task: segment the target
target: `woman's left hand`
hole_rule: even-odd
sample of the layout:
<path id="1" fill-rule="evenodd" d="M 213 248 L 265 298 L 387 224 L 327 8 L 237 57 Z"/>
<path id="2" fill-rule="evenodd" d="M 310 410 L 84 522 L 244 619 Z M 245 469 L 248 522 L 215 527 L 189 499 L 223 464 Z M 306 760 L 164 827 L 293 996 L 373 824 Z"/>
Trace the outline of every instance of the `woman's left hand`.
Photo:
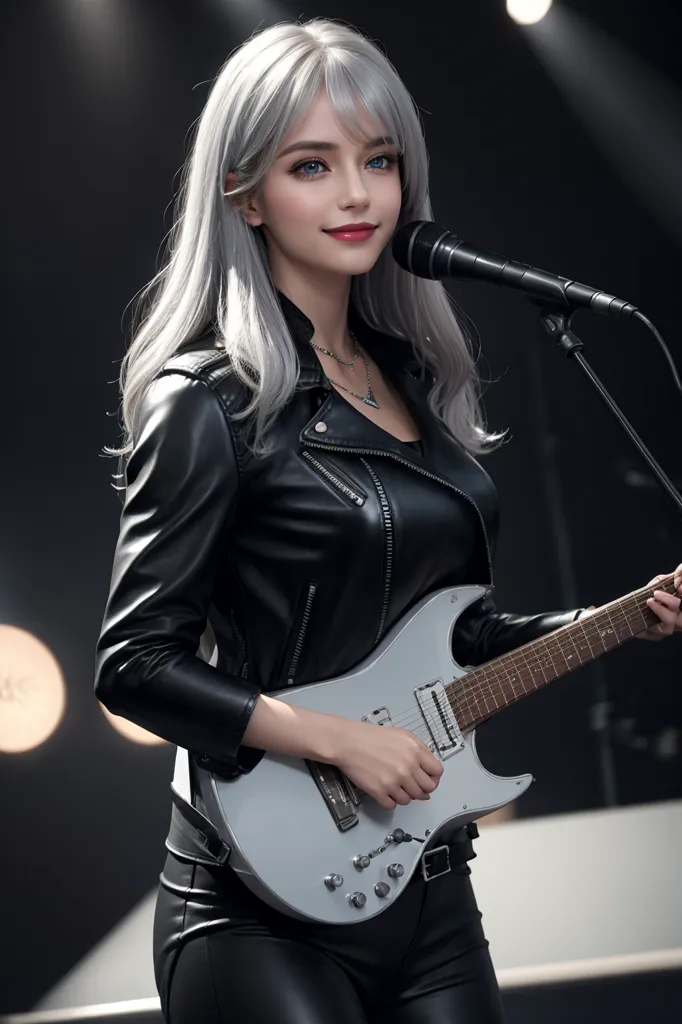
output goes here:
<path id="1" fill-rule="evenodd" d="M 682 614 L 680 597 L 660 591 L 654 591 L 654 597 L 647 600 L 648 607 L 659 617 L 661 621 L 636 637 L 645 640 L 659 641 L 677 632 L 682 632 Z M 675 584 L 678 592 L 682 594 L 682 563 L 675 571 Z M 647 586 L 651 586 L 670 574 L 665 574 L 654 577 Z"/>

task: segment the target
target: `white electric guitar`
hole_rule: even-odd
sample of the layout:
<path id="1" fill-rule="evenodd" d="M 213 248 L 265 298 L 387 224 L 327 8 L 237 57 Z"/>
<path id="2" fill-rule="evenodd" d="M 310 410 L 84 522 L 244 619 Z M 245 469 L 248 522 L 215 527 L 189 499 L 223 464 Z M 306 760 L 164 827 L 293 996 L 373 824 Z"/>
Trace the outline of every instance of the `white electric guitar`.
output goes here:
<path id="1" fill-rule="evenodd" d="M 334 766 L 266 753 L 251 772 L 229 781 L 199 768 L 197 784 L 210 818 L 231 849 L 229 862 L 247 886 L 267 903 L 290 916 L 327 923 L 350 923 L 374 917 L 399 897 L 416 869 L 428 880 L 449 870 L 449 848 L 441 842 L 444 833 L 479 818 L 514 800 L 530 786 L 532 775 L 504 778 L 489 774 L 477 760 L 474 729 L 504 707 L 616 647 L 660 621 L 645 603 L 654 587 L 636 591 L 484 665 L 467 671 L 454 663 L 451 653 L 451 633 L 460 612 L 487 592 L 481 585 L 442 589 L 426 597 L 390 631 L 369 657 L 348 675 L 270 694 L 286 703 L 391 727 L 407 728 L 420 738 L 444 764 L 443 774 L 429 801 L 414 800 L 389 812 L 359 790 Z M 672 575 L 655 587 L 675 594 Z"/>

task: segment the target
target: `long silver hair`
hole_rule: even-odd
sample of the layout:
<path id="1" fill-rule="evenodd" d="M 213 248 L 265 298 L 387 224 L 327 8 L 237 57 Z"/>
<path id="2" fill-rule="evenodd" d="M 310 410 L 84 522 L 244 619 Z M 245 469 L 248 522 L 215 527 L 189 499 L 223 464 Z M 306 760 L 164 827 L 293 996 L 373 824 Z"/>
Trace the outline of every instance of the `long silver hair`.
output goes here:
<path id="1" fill-rule="evenodd" d="M 248 225 L 224 193 L 227 172 L 235 171 L 238 183 L 230 197 L 256 195 L 285 135 L 325 85 L 333 110 L 351 139 L 365 140 L 355 106 L 359 98 L 362 107 L 382 124 L 399 146 L 403 199 L 398 225 L 414 220 L 433 220 L 428 188 L 428 156 L 418 108 L 391 63 L 373 42 L 352 28 L 332 20 L 317 18 L 301 23 L 285 22 L 259 31 L 233 52 L 217 75 L 196 127 L 189 155 L 183 167 L 164 266 L 136 297 L 132 323 L 132 340 L 121 365 L 122 414 L 125 433 L 123 446 L 106 450 L 124 457 L 133 449 L 139 402 L 164 363 L 185 343 L 213 322 L 234 372 L 251 393 L 248 405 L 233 418 L 251 418 L 253 452 L 259 456 L 268 452 L 267 430 L 294 393 L 299 375 L 299 361 L 270 276 L 265 242 L 260 231 Z M 492 450 L 505 435 L 487 432 L 480 404 L 480 386 L 474 355 L 453 303 L 440 282 L 417 278 L 397 266 L 387 245 L 370 272 L 352 277 L 351 298 L 362 318 L 374 329 L 412 342 L 416 357 L 436 378 L 427 399 L 432 410 L 467 450 L 476 455 Z"/>

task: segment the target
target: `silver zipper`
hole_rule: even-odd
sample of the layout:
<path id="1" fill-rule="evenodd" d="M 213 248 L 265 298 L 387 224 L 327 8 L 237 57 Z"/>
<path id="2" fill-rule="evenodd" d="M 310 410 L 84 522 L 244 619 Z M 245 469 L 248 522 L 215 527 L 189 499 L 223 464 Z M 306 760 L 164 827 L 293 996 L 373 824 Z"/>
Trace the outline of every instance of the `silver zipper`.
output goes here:
<path id="1" fill-rule="evenodd" d="M 313 602 L 318 584 L 310 580 L 307 598 L 302 620 L 287 676 L 287 685 L 293 685 L 297 666 L 300 658 L 301 653 Z"/>
<path id="2" fill-rule="evenodd" d="M 448 481 L 428 471 L 416 466 L 405 459 L 392 453 L 380 450 L 372 450 L 358 449 L 332 445 L 319 445 L 306 439 L 305 444 L 310 447 L 329 450 L 335 450 L 360 455 L 373 455 L 390 458 L 425 476 L 438 482 L 452 489 L 467 501 L 475 510 L 479 518 L 485 542 L 487 559 L 490 578 L 490 585 L 494 586 L 494 581 L 489 542 L 482 513 L 474 501 L 464 492 Z"/>
<path id="3" fill-rule="evenodd" d="M 384 595 L 379 625 L 374 644 L 378 643 L 382 636 L 385 624 L 390 594 L 393 561 L 394 541 L 394 535 L 391 508 L 384 488 L 376 473 L 365 459 L 360 459 L 370 475 L 378 492 L 384 524 L 385 548 L 386 559 L 385 564 L 385 580 Z"/>
<path id="4" fill-rule="evenodd" d="M 366 498 L 355 491 L 350 487 L 334 472 L 333 472 L 307 452 L 304 449 L 301 453 L 304 458 L 337 489 L 339 490 L 355 504 L 359 506 L 363 506 L 365 502 Z"/>

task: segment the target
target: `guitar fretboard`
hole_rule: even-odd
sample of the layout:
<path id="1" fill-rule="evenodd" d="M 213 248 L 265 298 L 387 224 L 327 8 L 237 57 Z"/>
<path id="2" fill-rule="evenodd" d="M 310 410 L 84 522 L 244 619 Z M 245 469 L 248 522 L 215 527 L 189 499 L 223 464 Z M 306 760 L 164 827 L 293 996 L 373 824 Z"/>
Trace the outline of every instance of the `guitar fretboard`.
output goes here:
<path id="1" fill-rule="evenodd" d="M 477 668 L 446 686 L 449 701 L 463 731 L 474 728 L 508 705 L 541 688 L 550 682 L 592 661 L 636 636 L 661 620 L 645 603 L 656 589 L 675 595 L 674 577 L 670 576 L 649 587 L 641 589 L 612 602 L 577 620 Z"/>

